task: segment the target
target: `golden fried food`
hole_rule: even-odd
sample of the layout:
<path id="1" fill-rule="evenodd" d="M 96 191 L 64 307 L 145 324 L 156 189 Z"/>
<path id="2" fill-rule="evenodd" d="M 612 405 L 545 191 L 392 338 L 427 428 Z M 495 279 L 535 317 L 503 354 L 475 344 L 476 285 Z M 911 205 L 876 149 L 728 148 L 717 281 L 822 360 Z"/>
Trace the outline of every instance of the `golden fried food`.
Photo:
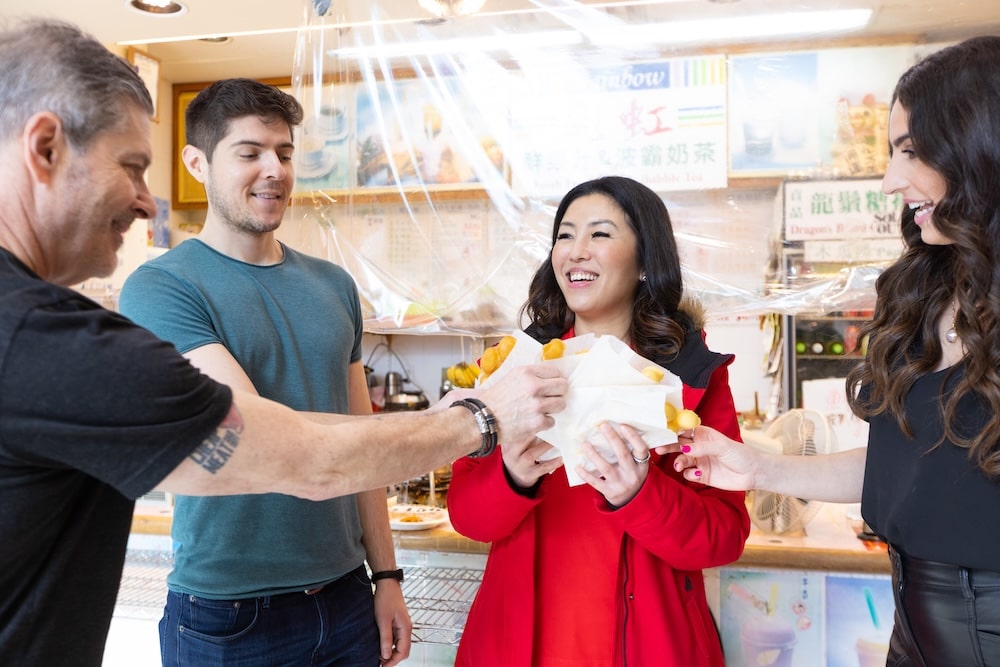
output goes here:
<path id="1" fill-rule="evenodd" d="M 684 409 L 678 413 L 676 421 L 679 431 L 685 431 L 697 428 L 701 422 L 700 418 L 693 410 Z"/>
<path id="2" fill-rule="evenodd" d="M 482 372 L 488 375 L 493 373 L 500 366 L 502 362 L 498 348 L 495 346 L 484 350 L 483 354 L 480 360 L 480 367 Z"/>
<path id="3" fill-rule="evenodd" d="M 656 383 L 658 383 L 662 380 L 664 376 L 664 372 L 657 367 L 652 365 L 643 368 L 641 373 L 652 380 Z"/>
<path id="4" fill-rule="evenodd" d="M 664 410 L 667 428 L 676 433 L 693 429 L 698 427 L 701 423 L 700 418 L 694 411 L 687 409 L 679 409 L 668 401 L 664 405 Z"/>
<path id="5" fill-rule="evenodd" d="M 562 357 L 566 347 L 564 341 L 560 339 L 553 339 L 544 344 L 542 348 L 541 358 L 544 360 L 550 360 Z"/>
<path id="6" fill-rule="evenodd" d="M 676 433 L 683 431 L 689 431 L 696 428 L 701 425 L 701 419 L 694 410 L 682 410 L 677 413 L 677 417 L 674 421 L 674 427 L 667 424 L 667 428 Z"/>
<path id="7" fill-rule="evenodd" d="M 500 363 L 503 363 L 514 347 L 517 341 L 515 337 L 510 335 L 506 335 L 497 343 L 496 347 L 500 355 Z"/>
<path id="8" fill-rule="evenodd" d="M 494 372 L 501 366 L 517 343 L 517 339 L 511 335 L 505 335 L 498 343 L 484 351 L 479 363 L 479 367 L 478 382 L 480 386 Z"/>
<path id="9" fill-rule="evenodd" d="M 678 414 L 678 411 L 676 407 L 668 401 L 664 405 L 664 410 L 667 427 L 676 432 L 676 422 Z"/>

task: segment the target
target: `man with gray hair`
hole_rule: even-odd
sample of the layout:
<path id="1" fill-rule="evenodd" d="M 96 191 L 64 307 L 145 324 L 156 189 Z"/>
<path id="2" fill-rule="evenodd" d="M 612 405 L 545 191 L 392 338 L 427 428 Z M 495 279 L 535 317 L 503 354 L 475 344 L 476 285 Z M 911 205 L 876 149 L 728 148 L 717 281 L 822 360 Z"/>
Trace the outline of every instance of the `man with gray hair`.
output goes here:
<path id="1" fill-rule="evenodd" d="M 200 373 L 172 347 L 118 314 L 106 310 L 66 286 L 111 273 L 117 262 L 116 253 L 134 219 L 152 217 L 156 207 L 143 178 L 152 158 L 150 134 L 151 99 L 134 69 L 71 24 L 54 21 L 29 21 L 0 33 L 0 176 L 9 198 L 0 209 L 0 542 L 0 665 L 100 665 L 122 568 L 134 499 L 156 488 L 192 496 L 276 492 L 318 500 L 380 487 L 427 472 L 467 453 L 489 453 L 499 441 L 520 442 L 553 425 L 550 414 L 565 408 L 566 380 L 544 365 L 518 368 L 491 388 L 450 396 L 426 412 L 365 417 L 299 412 L 249 393 L 229 388 Z"/>

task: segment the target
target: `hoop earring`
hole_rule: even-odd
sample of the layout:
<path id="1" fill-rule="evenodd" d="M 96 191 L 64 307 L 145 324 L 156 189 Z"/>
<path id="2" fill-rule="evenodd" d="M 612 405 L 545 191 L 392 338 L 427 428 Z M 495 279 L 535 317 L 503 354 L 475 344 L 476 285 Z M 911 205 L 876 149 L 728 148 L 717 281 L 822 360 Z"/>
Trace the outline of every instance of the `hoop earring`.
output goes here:
<path id="1" fill-rule="evenodd" d="M 639 279 L 640 282 L 646 282 L 647 278 L 645 272 L 644 272 L 640 274 Z"/>

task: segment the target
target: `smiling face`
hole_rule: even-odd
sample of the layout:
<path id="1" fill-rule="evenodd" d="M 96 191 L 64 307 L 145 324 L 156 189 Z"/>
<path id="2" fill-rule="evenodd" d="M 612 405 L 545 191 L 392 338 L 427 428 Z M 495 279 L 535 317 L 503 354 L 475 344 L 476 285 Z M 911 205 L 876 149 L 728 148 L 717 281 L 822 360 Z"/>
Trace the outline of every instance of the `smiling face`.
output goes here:
<path id="1" fill-rule="evenodd" d="M 58 227 L 51 237 L 55 242 L 45 263 L 45 278 L 60 284 L 74 284 L 90 277 L 109 276 L 118 266 L 117 252 L 123 244 L 125 234 L 136 217 L 151 218 L 155 216 L 156 206 L 144 178 L 151 160 L 150 121 L 145 111 L 134 105 L 128 105 L 121 110 L 121 119 L 117 126 L 98 135 L 80 152 L 70 148 L 71 157 L 59 182 L 52 189 L 60 194 L 52 209 L 50 225 Z"/>
<path id="2" fill-rule="evenodd" d="M 552 264 L 556 279 L 570 310 L 575 313 L 576 335 L 587 333 L 612 334 L 624 339 L 630 325 L 633 302 L 641 271 L 638 258 L 637 238 L 624 213 L 614 200 L 602 194 L 589 194 L 578 198 L 569 205 L 558 228 L 552 252 Z"/>
<path id="3" fill-rule="evenodd" d="M 220 220 L 233 229 L 252 234 L 270 233 L 279 227 L 293 191 L 295 177 L 292 165 L 293 146 L 291 129 L 283 121 L 277 120 L 265 123 L 256 115 L 241 117 L 230 121 L 228 132 L 216 146 L 210 164 L 196 148 L 194 164 L 189 166 L 195 176 L 205 184 L 209 205 L 209 216 Z"/>
<path id="4" fill-rule="evenodd" d="M 889 123 L 890 161 L 883 179 L 883 191 L 887 194 L 901 194 L 905 204 L 914 211 L 914 221 L 921 230 L 921 240 L 930 245 L 947 245 L 954 242 L 938 230 L 934 222 L 934 209 L 947 192 L 946 180 L 941 174 L 923 161 L 913 144 L 909 128 L 909 112 L 897 102 L 890 112 Z"/>

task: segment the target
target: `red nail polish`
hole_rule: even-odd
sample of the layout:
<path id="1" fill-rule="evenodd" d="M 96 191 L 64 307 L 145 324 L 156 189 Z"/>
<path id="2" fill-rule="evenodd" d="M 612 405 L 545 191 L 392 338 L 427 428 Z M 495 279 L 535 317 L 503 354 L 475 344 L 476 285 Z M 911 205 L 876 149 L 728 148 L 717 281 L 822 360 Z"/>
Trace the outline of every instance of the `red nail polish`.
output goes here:
<path id="1" fill-rule="evenodd" d="M 694 474 L 697 478 L 698 477 L 702 476 L 702 472 L 699 470 L 695 470 Z"/>
<path id="2" fill-rule="evenodd" d="M 691 449 L 690 446 L 686 445 L 682 445 L 684 446 L 681 446 L 681 451 L 684 453 L 689 453 Z"/>

